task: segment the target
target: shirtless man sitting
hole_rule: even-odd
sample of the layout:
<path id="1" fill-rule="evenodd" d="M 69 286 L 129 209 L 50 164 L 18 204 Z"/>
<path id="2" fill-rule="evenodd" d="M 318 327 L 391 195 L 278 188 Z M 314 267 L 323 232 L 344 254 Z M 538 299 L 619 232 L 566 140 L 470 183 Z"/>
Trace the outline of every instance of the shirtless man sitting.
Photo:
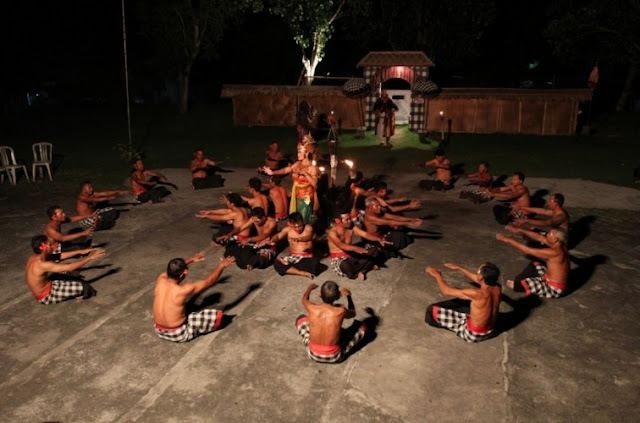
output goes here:
<path id="1" fill-rule="evenodd" d="M 483 188 L 480 190 L 493 198 L 509 201 L 512 205 L 497 205 L 493 207 L 493 212 L 497 222 L 504 225 L 512 221 L 513 219 L 526 217 L 529 213 L 522 208 L 530 207 L 530 194 L 528 188 L 524 186 L 525 175 L 520 172 L 515 172 L 512 176 L 511 182 L 508 186 L 493 188 Z"/>
<path id="2" fill-rule="evenodd" d="M 154 293 L 153 313 L 156 333 L 162 339 L 175 342 L 187 342 L 198 336 L 215 331 L 220 326 L 223 316 L 223 312 L 215 309 L 205 309 L 197 312 L 193 312 L 187 315 L 185 305 L 191 297 L 204 291 L 216 283 L 225 268 L 233 264 L 235 258 L 231 257 L 221 259 L 217 267 L 211 272 L 207 278 L 191 283 L 182 284 L 188 273 L 188 265 L 195 262 L 202 262 L 205 256 L 204 252 L 200 252 L 186 259 L 177 258 L 172 260 L 168 263 L 166 272 L 159 275 L 156 282 Z"/>
<path id="3" fill-rule="evenodd" d="M 427 161 L 420 166 L 427 167 L 435 167 L 435 178 L 423 180 L 419 182 L 419 186 L 424 189 L 445 191 L 451 188 L 452 177 L 451 162 L 445 155 L 444 150 L 438 149 L 434 154 L 435 157 L 431 160 Z"/>
<path id="4" fill-rule="evenodd" d="M 114 199 L 119 195 L 127 194 L 127 190 L 95 191 L 91 183 L 87 181 L 82 184 L 80 192 L 76 198 L 76 215 L 72 218 L 72 222 L 80 218 L 78 222 L 83 229 L 93 228 L 95 231 L 109 229 L 114 226 L 119 215 L 119 211 L 110 207 L 105 207 L 97 208 L 100 204 Z"/>
<path id="5" fill-rule="evenodd" d="M 159 184 L 159 182 L 169 183 L 168 179 L 163 175 L 161 173 L 145 169 L 145 165 L 141 159 L 136 159 L 132 162 L 133 170 L 131 176 L 131 185 L 132 193 L 136 201 L 140 203 L 145 203 L 150 201 L 154 203 L 160 202 L 164 198 L 172 193 L 165 187 Z"/>
<path id="6" fill-rule="evenodd" d="M 281 276 L 288 275 L 294 275 L 307 277 L 312 279 L 320 273 L 319 258 L 313 256 L 313 230 L 311 224 L 305 224 L 302 215 L 298 212 L 289 214 L 287 226 L 274 236 L 257 244 L 260 248 L 268 244 L 274 245 L 280 240 L 286 238 L 289 245 L 289 255 L 277 258 L 274 264 L 274 268 Z"/>
<path id="7" fill-rule="evenodd" d="M 468 199 L 477 204 L 486 202 L 491 200 L 491 196 L 484 192 L 481 188 L 490 187 L 493 181 L 492 176 L 489 171 L 489 165 L 485 162 L 481 162 L 478 167 L 477 171 L 472 173 L 468 173 L 462 176 L 468 182 L 464 185 L 475 185 L 480 188 L 463 188 L 460 193 L 459 197 Z"/>
<path id="8" fill-rule="evenodd" d="M 289 202 L 287 191 L 281 184 L 282 176 L 275 175 L 270 177 L 268 184 L 269 192 L 269 198 L 274 206 L 274 216 L 277 222 L 285 222 L 288 216 Z"/>
<path id="9" fill-rule="evenodd" d="M 498 281 L 500 271 L 494 264 L 486 262 L 479 267 L 475 273 L 455 263 L 444 263 L 447 268 L 461 272 L 470 280 L 480 286 L 476 288 L 459 289 L 451 287 L 444 281 L 440 270 L 432 267 L 427 267 L 426 272 L 434 277 L 442 294 L 455 297 L 457 299 L 432 304 L 427 307 L 425 322 L 432 326 L 449 330 L 453 332 L 462 339 L 468 342 L 479 342 L 487 339 L 492 336 L 494 325 L 498 315 L 501 296 L 501 287 Z"/>
<path id="10" fill-rule="evenodd" d="M 379 270 L 375 262 L 375 253 L 369 249 L 352 244 L 354 234 L 359 237 L 374 242 L 376 242 L 382 246 L 391 244 L 379 236 L 370 234 L 359 228 L 354 226 L 351 217 L 349 213 L 343 213 L 340 217 L 335 219 L 333 227 L 329 230 L 328 237 L 328 243 L 331 261 L 331 266 L 336 273 L 340 276 L 363 281 L 366 279 L 366 273 L 371 270 Z"/>
<path id="11" fill-rule="evenodd" d="M 419 226 L 423 223 L 422 219 L 412 218 L 382 212 L 380 203 L 376 197 L 368 197 L 365 201 L 365 212 L 363 222 L 367 232 L 371 235 L 383 238 L 390 243 L 383 249 L 388 257 L 392 257 L 397 256 L 397 252 L 407 246 L 412 242 L 412 238 L 404 231 L 400 229 L 409 226 Z"/>
<path id="12" fill-rule="evenodd" d="M 195 189 L 201 189 L 223 187 L 225 179 L 215 173 L 218 168 L 219 162 L 214 161 L 206 157 L 202 148 L 196 148 L 193 153 L 193 159 L 190 164 L 190 170 L 192 174 L 192 187 Z"/>
<path id="13" fill-rule="evenodd" d="M 418 210 L 421 206 L 420 201 L 407 199 L 406 197 L 392 198 L 387 198 L 387 183 L 383 181 L 379 181 L 374 184 L 374 191 L 373 195 L 377 198 L 382 208 L 393 213 L 399 213 L 408 210 Z"/>
<path id="14" fill-rule="evenodd" d="M 206 219 L 222 223 L 219 231 L 212 236 L 213 245 L 225 245 L 229 239 L 222 237 L 236 228 L 240 228 L 248 219 L 248 211 L 242 198 L 238 193 L 228 193 L 221 196 L 220 200 L 225 207 L 220 209 L 202 210 L 196 214 L 196 218 Z M 250 228 L 246 229 L 236 234 L 237 239 L 242 239 L 250 235 Z"/>
<path id="15" fill-rule="evenodd" d="M 283 154 L 279 150 L 279 146 L 277 142 L 271 142 L 265 152 L 265 159 L 264 166 L 272 170 L 277 170 L 281 168 L 286 166 L 287 161 Z"/>
<path id="16" fill-rule="evenodd" d="M 503 242 L 528 255 L 545 261 L 545 263 L 533 261 L 513 280 L 508 280 L 506 285 L 518 292 L 524 292 L 528 295 L 533 294 L 547 298 L 559 298 L 567 288 L 570 264 L 567 246 L 567 234 L 563 229 L 553 228 L 545 235 L 513 226 L 508 224 L 504 229 L 515 234 L 521 234 L 548 247 L 546 248 L 532 248 L 510 237 L 500 234 L 496 234 L 496 239 Z"/>
<path id="17" fill-rule="evenodd" d="M 261 192 L 262 186 L 262 181 L 258 178 L 254 177 L 249 179 L 248 186 L 248 190 L 251 195 L 251 197 L 242 196 L 242 199 L 248 204 L 250 208 L 261 207 L 266 213 L 268 210 L 268 197 Z"/>
<path id="18" fill-rule="evenodd" d="M 264 246 L 261 248 L 256 244 L 272 236 L 275 232 L 277 223 L 274 218 L 266 216 L 264 210 L 260 207 L 256 207 L 251 210 L 251 216 L 242 226 L 233 229 L 230 233 L 219 238 L 221 241 L 234 239 L 234 242 L 229 241 L 225 252 L 225 256 L 231 256 L 235 257 L 237 266 L 242 269 L 251 270 L 255 268 L 263 269 L 273 264 L 276 254 L 275 246 Z M 253 227 L 256 233 L 256 236 L 243 237 L 239 239 L 235 236 Z"/>
<path id="19" fill-rule="evenodd" d="M 70 252 L 56 253 L 60 245 L 56 242 L 49 242 L 44 234 L 32 237 L 31 244 L 34 254 L 28 259 L 25 270 L 26 282 L 35 299 L 42 304 L 51 304 L 82 296 L 83 299 L 89 298 L 97 293 L 89 283 L 72 280 L 52 280 L 51 275 L 75 271 L 93 260 L 103 257 L 105 253 L 103 249 L 88 248 Z M 72 263 L 64 264 L 55 262 L 52 257 L 56 257 L 63 260 L 80 255 L 88 256 Z"/>
<path id="20" fill-rule="evenodd" d="M 559 228 L 568 233 L 569 229 L 569 215 L 563 207 L 564 203 L 564 195 L 557 193 L 550 195 L 546 208 L 526 207 L 513 207 L 517 210 L 521 210 L 527 212 L 550 217 L 545 219 L 535 218 L 516 218 L 513 223 L 518 226 L 531 225 L 537 228 Z"/>
<path id="21" fill-rule="evenodd" d="M 320 293 L 322 304 L 315 304 L 309 300 L 311 291 L 317 288 L 317 284 L 310 284 L 303 296 L 302 302 L 308 314 L 299 316 L 296 320 L 296 327 L 304 342 L 309 358 L 320 363 L 338 363 L 344 360 L 364 336 L 366 329 L 364 323 L 360 326 L 352 339 L 345 343 L 341 343 L 342 324 L 344 319 L 354 318 L 357 313 L 349 290 L 345 288 L 340 289 L 334 281 L 326 281 L 322 286 Z M 333 304 L 342 296 L 346 297 L 348 303 L 347 308 Z"/>
<path id="22" fill-rule="evenodd" d="M 60 253 L 63 248 L 68 248 L 71 244 L 72 241 L 76 241 L 84 237 L 89 237 L 93 234 L 94 228 L 90 227 L 83 231 L 67 234 L 63 234 L 61 231 L 61 224 L 69 222 L 76 222 L 82 219 L 81 217 L 75 217 L 71 219 L 67 218 L 66 214 L 62 208 L 58 205 L 53 205 L 46 210 L 50 220 L 44 227 L 43 234 L 46 236 L 48 243 L 53 244 L 57 242 L 56 253 Z"/>

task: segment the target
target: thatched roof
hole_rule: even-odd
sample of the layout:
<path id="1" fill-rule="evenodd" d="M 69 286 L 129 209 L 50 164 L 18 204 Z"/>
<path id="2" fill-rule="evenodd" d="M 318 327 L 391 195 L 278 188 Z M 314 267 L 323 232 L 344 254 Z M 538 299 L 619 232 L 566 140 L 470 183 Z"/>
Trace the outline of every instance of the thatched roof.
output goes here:
<path id="1" fill-rule="evenodd" d="M 377 52 L 369 52 L 364 58 L 360 60 L 356 66 L 358 68 L 368 66 L 381 66 L 385 67 L 392 66 L 423 66 L 434 67 L 435 65 L 423 51 L 379 51 Z"/>

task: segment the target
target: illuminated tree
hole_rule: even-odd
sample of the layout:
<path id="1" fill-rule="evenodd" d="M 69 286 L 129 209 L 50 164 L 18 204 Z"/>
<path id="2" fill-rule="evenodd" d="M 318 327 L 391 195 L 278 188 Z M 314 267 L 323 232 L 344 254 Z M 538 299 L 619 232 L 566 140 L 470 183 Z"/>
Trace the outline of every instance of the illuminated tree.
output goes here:
<path id="1" fill-rule="evenodd" d="M 301 81 L 303 77 L 307 85 L 311 85 L 318 63 L 323 59 L 325 47 L 333 32 L 333 24 L 340 15 L 346 0 L 270 0 L 267 5 L 269 12 L 282 18 L 291 31 L 294 40 L 301 50 L 302 56 L 303 70 L 301 74 Z"/>

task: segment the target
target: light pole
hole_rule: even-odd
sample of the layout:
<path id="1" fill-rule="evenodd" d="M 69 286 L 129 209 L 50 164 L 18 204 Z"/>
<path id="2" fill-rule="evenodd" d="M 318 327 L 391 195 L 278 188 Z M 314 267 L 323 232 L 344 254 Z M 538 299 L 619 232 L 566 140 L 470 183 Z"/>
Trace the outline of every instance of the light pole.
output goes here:
<path id="1" fill-rule="evenodd" d="M 444 111 L 440 111 L 439 113 L 441 122 L 441 141 L 444 141 Z"/>
<path id="2" fill-rule="evenodd" d="M 128 63 L 127 53 L 126 30 L 125 7 L 125 1 L 123 0 L 121 1 L 122 17 L 122 30 L 123 44 L 124 62 L 125 84 L 126 99 L 127 115 L 127 120 L 128 136 L 129 146 L 130 152 L 132 149 L 131 119 L 130 107 L 129 90 Z"/>

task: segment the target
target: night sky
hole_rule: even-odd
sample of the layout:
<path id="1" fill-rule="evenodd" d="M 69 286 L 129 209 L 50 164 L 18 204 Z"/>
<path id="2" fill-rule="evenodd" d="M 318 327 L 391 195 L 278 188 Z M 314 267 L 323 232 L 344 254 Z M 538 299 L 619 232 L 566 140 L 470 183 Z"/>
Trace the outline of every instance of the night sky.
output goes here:
<path id="1" fill-rule="evenodd" d="M 55 2 L 49 1 L 23 0 L 19 2 L 5 2 L 1 5 L 4 61 L 2 68 L 2 92 L 5 98 L 24 91 L 47 87 L 52 94 L 66 101 L 80 98 L 103 97 L 109 99 L 119 98 L 124 90 L 122 22 L 120 1 L 90 1 L 72 0 Z M 477 54 L 467 62 L 455 68 L 436 67 L 431 71 L 432 78 L 441 86 L 479 86 L 516 87 L 525 79 L 535 79 L 540 86 L 554 77 L 564 87 L 584 87 L 592 65 L 579 69 L 564 69 L 551 56 L 551 47 L 541 35 L 547 24 L 546 11 L 549 0 L 515 2 L 498 0 L 496 18 L 478 42 Z M 217 57 L 197 63 L 193 68 L 192 87 L 203 100 L 214 100 L 223 83 L 296 84 L 301 68 L 299 50 L 279 18 L 263 13 L 259 15 L 248 15 L 242 24 L 227 31 Z M 163 75 L 149 71 L 149 63 L 153 63 L 152 50 L 141 35 L 134 16 L 127 14 L 128 56 L 131 92 L 144 97 L 163 83 Z M 327 46 L 325 56 L 315 75 L 348 76 L 361 76 L 355 65 L 369 51 L 343 35 L 349 30 L 349 24 L 341 21 Z M 527 71 L 527 64 L 535 59 L 541 63 L 535 71 Z M 389 48 L 382 44 L 370 46 L 377 51 Z M 135 0 L 127 1 L 128 9 Z"/>

